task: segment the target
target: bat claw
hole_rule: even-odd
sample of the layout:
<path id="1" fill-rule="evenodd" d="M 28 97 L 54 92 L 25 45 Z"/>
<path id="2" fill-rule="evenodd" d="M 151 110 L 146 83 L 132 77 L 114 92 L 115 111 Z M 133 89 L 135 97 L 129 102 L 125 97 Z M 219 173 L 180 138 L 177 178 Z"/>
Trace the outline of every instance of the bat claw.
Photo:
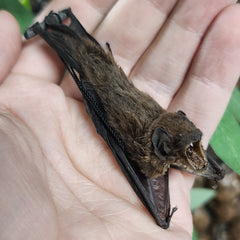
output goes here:
<path id="1" fill-rule="evenodd" d="M 26 38 L 27 40 L 32 38 L 37 35 L 34 31 L 33 29 L 33 25 L 32 27 L 26 29 L 24 33 L 25 40 Z"/>
<path id="2" fill-rule="evenodd" d="M 32 27 L 27 28 L 25 32 L 24 33 L 25 40 L 26 38 L 27 40 L 32 38 L 36 36 L 37 35 L 38 35 L 37 27 L 38 29 L 39 27 L 43 30 L 47 29 L 46 28 L 46 25 L 44 20 L 42 23 L 38 23 L 38 22 L 31 26 Z"/>
<path id="3" fill-rule="evenodd" d="M 71 8 L 66 8 L 68 9 L 65 9 L 61 11 L 58 12 L 58 15 L 61 20 L 62 21 L 63 21 L 69 17 L 70 17 L 71 13 Z"/>
<path id="4" fill-rule="evenodd" d="M 177 210 L 179 208 L 175 207 L 174 207 L 171 212 L 167 220 L 168 224 L 168 226 L 170 222 L 173 215 Z"/>

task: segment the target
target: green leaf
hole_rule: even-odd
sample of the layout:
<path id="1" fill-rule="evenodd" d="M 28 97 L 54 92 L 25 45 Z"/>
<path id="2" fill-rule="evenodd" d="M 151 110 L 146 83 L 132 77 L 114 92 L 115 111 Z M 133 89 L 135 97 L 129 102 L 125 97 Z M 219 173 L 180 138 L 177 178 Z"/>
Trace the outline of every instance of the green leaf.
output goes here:
<path id="1" fill-rule="evenodd" d="M 24 7 L 18 0 L 1 0 L 0 3 L 0 9 L 3 9 L 8 11 L 16 18 L 19 23 L 21 30 L 22 34 L 28 25 L 29 26 L 32 22 L 34 17 L 33 16 L 32 12 Z"/>
<path id="2" fill-rule="evenodd" d="M 225 112 L 219 124 L 210 141 L 210 143 L 217 155 L 231 168 L 239 174 L 240 174 L 240 91 L 236 88 L 233 92 L 231 99 Z"/>
<path id="3" fill-rule="evenodd" d="M 240 101 L 239 103 L 240 97 L 240 92 L 238 88 L 235 88 L 232 95 L 231 99 L 228 106 L 233 115 L 236 119 L 238 122 L 239 124 L 240 122 Z"/>
<path id="4" fill-rule="evenodd" d="M 193 210 L 203 205 L 213 198 L 215 195 L 215 191 L 211 189 L 201 188 L 193 188 L 191 191 L 191 210 Z"/>
<path id="5" fill-rule="evenodd" d="M 22 5 L 27 9 L 31 11 L 31 5 L 29 0 L 19 0 Z"/>
<path id="6" fill-rule="evenodd" d="M 198 240 L 199 239 L 196 231 L 194 227 L 193 232 L 192 240 Z"/>

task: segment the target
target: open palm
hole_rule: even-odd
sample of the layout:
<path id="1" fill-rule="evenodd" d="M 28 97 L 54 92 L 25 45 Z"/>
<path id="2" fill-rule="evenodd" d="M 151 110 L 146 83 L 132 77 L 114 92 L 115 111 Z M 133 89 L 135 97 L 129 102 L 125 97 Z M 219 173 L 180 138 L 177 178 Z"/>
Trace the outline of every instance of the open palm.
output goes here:
<path id="1" fill-rule="evenodd" d="M 0 163 L 0 239 L 52 239 L 163 239 L 167 236 L 171 239 L 191 239 L 192 226 L 191 215 L 189 208 L 189 193 L 194 177 L 173 169 L 170 174 L 170 193 L 172 206 L 178 206 L 178 211 L 174 214 L 169 230 L 164 230 L 157 226 L 152 218 L 138 199 L 123 175 L 108 147 L 96 132 L 93 124 L 85 109 L 80 93 L 69 75 L 64 75 L 64 67 L 56 55 L 41 39 L 37 38 L 21 44 L 21 36 L 16 22 L 7 12 L 0 12 L 0 82 Z M 39 17 L 39 19 L 53 9 L 57 11 L 70 6 L 75 14 L 86 29 L 93 34 L 101 44 L 110 43 L 116 60 L 137 87 L 151 95 L 162 106 L 172 111 L 183 109 L 203 132 L 205 146 L 208 141 L 223 113 L 239 74 L 240 46 L 240 32 L 237 27 L 240 20 L 239 7 L 231 0 L 194 0 L 148 1 L 144 0 L 118 1 L 111 0 L 93 1 L 69 1 L 53 0 Z"/>

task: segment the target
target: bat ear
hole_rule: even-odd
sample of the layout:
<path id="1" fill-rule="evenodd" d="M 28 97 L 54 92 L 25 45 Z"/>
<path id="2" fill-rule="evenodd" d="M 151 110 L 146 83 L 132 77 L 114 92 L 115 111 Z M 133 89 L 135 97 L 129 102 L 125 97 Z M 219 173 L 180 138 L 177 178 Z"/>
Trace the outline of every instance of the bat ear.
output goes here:
<path id="1" fill-rule="evenodd" d="M 152 135 L 152 141 L 154 148 L 154 153 L 161 159 L 165 159 L 167 155 L 170 155 L 172 150 L 171 148 L 173 136 L 165 129 L 161 127 L 159 127 L 155 129 Z"/>

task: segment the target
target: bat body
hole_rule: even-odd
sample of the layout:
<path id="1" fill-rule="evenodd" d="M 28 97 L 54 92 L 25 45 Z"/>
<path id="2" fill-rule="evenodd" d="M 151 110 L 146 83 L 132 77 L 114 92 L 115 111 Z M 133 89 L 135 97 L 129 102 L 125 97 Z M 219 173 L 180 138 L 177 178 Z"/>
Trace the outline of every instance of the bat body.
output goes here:
<path id="1" fill-rule="evenodd" d="M 168 184 L 168 168 L 173 167 L 195 174 L 218 180 L 224 176 L 222 170 L 215 162 L 207 160 L 201 144 L 202 133 L 186 116 L 182 111 L 172 113 L 165 110 L 148 95 L 138 90 L 115 62 L 109 44 L 107 53 L 92 36 L 88 34 L 68 8 L 58 13 L 51 12 L 42 23 L 37 23 L 26 30 L 25 35 L 27 39 L 39 34 L 58 54 L 73 77 L 83 95 L 85 106 L 93 121 L 97 131 L 108 144 L 123 172 L 136 193 L 161 227 L 168 228 L 175 207 L 170 214 L 170 202 Z M 71 22 L 68 26 L 61 22 L 70 17 Z"/>

